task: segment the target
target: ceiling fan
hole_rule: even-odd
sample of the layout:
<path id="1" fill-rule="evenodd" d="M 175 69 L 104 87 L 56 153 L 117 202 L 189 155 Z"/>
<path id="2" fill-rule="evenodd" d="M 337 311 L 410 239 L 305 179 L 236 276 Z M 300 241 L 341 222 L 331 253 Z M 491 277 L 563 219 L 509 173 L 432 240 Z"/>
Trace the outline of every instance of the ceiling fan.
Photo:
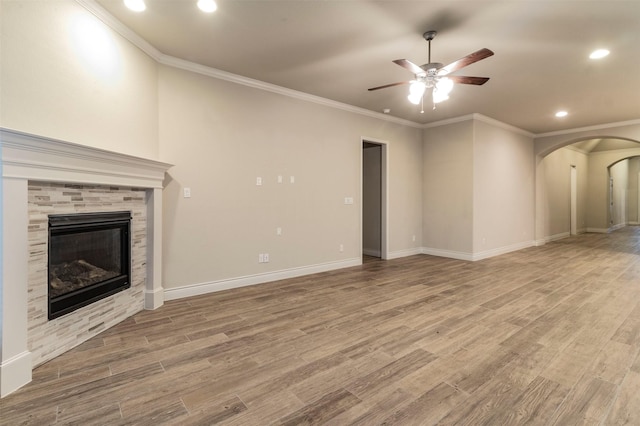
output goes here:
<path id="1" fill-rule="evenodd" d="M 486 48 L 481 49 L 466 56 L 445 66 L 441 63 L 431 63 L 431 43 L 438 31 L 427 31 L 422 35 L 428 43 L 428 63 L 423 65 L 419 66 L 406 59 L 399 59 L 392 61 L 415 74 L 415 80 L 393 83 L 367 89 L 371 91 L 406 84 L 410 84 L 410 93 L 408 98 L 412 103 L 417 105 L 422 101 L 426 89 L 432 89 L 432 97 L 434 105 L 447 99 L 449 94 L 455 83 L 464 84 L 481 85 L 489 81 L 488 77 L 453 76 L 449 74 L 464 67 L 493 55 L 494 52 Z"/>

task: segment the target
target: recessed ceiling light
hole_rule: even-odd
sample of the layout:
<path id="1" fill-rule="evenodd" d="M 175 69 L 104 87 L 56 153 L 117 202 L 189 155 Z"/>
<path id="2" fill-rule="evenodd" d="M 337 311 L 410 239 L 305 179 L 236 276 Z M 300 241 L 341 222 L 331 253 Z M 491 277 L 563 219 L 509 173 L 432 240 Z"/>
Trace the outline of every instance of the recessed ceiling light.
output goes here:
<path id="1" fill-rule="evenodd" d="M 138 12 L 145 11 L 146 7 L 144 0 L 124 0 L 124 3 L 126 7 L 133 11 Z"/>
<path id="2" fill-rule="evenodd" d="M 594 51 L 589 55 L 590 60 L 591 59 L 600 59 L 605 57 L 610 54 L 609 50 L 605 49 L 599 49 Z"/>
<path id="3" fill-rule="evenodd" d="M 207 13 L 211 13 L 217 10 L 217 5 L 214 0 L 198 0 L 197 5 L 200 10 Z"/>
<path id="4" fill-rule="evenodd" d="M 568 113 L 567 111 L 560 111 L 556 112 L 555 116 L 559 118 L 565 117 L 569 114 Z"/>

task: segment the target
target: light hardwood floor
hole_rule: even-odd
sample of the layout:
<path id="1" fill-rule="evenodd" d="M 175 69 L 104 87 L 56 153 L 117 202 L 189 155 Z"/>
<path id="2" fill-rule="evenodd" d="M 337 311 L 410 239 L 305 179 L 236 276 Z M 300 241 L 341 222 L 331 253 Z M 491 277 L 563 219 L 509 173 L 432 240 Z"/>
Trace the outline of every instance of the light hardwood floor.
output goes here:
<path id="1" fill-rule="evenodd" d="M 501 425 L 640 424 L 640 227 L 628 227 L 609 234 L 587 234 L 473 263 L 429 256 L 415 256 L 389 261 L 367 261 L 363 266 L 169 302 L 156 311 L 145 311 L 34 370 L 34 382 L 0 401 L 1 424 L 91 424 L 262 425 L 270 424 L 385 425 L 426 425 L 430 424 Z"/>

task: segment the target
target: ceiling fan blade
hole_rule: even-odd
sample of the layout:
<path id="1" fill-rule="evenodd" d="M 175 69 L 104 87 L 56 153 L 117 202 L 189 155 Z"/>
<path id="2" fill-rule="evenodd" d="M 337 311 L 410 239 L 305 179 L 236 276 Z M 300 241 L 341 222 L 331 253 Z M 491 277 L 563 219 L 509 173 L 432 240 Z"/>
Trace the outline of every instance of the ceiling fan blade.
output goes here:
<path id="1" fill-rule="evenodd" d="M 439 76 L 446 75 L 457 70 L 476 62 L 491 56 L 495 53 L 487 48 L 483 48 L 445 66 L 438 71 Z"/>
<path id="2" fill-rule="evenodd" d="M 396 64 L 401 66 L 415 74 L 421 74 L 426 72 L 419 66 L 406 59 L 398 59 L 393 61 Z"/>
<path id="3" fill-rule="evenodd" d="M 393 83 L 381 86 L 370 88 L 367 90 L 370 91 L 376 90 L 401 85 L 408 84 L 411 82 L 407 81 L 403 81 L 405 82 L 401 82 Z"/>
<path id="4" fill-rule="evenodd" d="M 447 76 L 446 78 L 450 79 L 451 80 L 455 83 L 466 84 L 478 85 L 482 85 L 488 81 L 490 79 L 487 77 L 480 77 L 460 76 Z"/>

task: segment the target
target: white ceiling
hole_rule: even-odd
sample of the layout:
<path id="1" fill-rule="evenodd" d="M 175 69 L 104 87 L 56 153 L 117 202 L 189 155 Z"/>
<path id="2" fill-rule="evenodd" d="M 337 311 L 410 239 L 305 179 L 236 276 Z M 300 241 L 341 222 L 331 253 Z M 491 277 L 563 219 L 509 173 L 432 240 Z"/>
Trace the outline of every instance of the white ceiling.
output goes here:
<path id="1" fill-rule="evenodd" d="M 474 113 L 479 113 L 536 134 L 640 118 L 640 0 L 587 1 L 583 0 L 420 1 L 316 0 L 218 0 L 218 12 L 205 15 L 195 7 L 196 0 L 146 0 L 147 11 L 135 14 L 124 7 L 122 0 L 95 0 L 106 10 L 162 53 L 217 69 L 378 112 L 390 107 L 391 115 L 420 123 L 427 123 Z M 427 43 L 421 35 L 428 30 L 438 30 L 438 35 L 432 43 L 432 61 L 447 64 L 481 48 L 490 48 L 496 55 L 459 70 L 454 74 L 491 77 L 484 86 L 456 85 L 448 100 L 433 110 L 426 103 L 424 114 L 407 100 L 408 86 L 401 86 L 370 92 L 367 88 L 414 78 L 410 72 L 391 62 L 402 57 L 418 64 L 427 63 Z M 612 54 L 598 61 L 588 59 L 589 52 L 602 47 L 609 49 Z M 560 109 L 567 109 L 569 116 L 558 120 L 553 114 Z"/>

